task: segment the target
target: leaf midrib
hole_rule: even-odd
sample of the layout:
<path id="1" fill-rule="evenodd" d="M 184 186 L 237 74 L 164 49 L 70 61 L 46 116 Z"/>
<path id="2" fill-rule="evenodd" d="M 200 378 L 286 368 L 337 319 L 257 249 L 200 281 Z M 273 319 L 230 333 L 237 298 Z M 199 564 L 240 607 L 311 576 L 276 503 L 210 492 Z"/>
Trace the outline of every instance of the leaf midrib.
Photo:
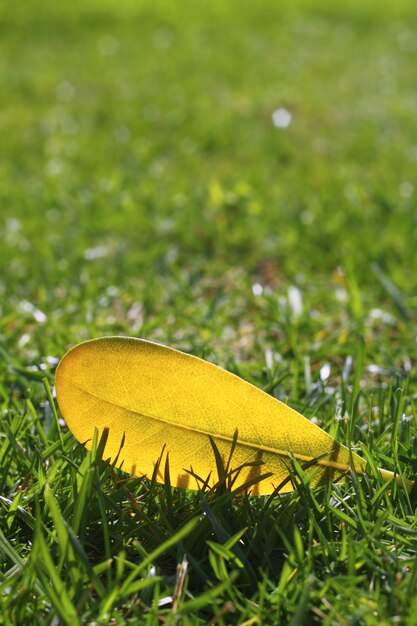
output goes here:
<path id="1" fill-rule="evenodd" d="M 193 432 L 226 442 L 232 444 L 233 438 L 229 436 L 217 433 L 216 434 L 194 427 L 189 427 L 186 425 L 177 423 L 172 420 L 168 420 L 157 416 L 145 414 L 125 406 L 106 399 L 86 389 L 72 380 L 70 384 L 74 386 L 84 393 L 100 401 L 125 410 L 135 414 L 142 415 L 152 420 L 184 430 Z M 238 437 L 237 444 L 242 445 L 257 451 L 261 451 L 285 458 L 290 459 L 291 456 L 300 461 L 306 462 L 310 462 L 316 459 L 315 464 L 320 466 L 327 467 L 342 471 L 348 471 L 350 466 L 343 463 L 338 463 L 330 459 L 323 459 L 295 452 L 271 447 L 249 441 L 243 440 Z M 333 440 L 338 447 L 344 448 L 343 444 L 339 444 L 336 440 Z"/>

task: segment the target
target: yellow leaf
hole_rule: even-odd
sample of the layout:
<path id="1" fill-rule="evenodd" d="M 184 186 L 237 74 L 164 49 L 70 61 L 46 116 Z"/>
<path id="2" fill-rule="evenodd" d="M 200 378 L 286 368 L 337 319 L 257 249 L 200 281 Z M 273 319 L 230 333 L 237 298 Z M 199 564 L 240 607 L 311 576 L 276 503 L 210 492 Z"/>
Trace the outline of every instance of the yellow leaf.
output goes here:
<path id="1" fill-rule="evenodd" d="M 237 476 L 234 489 L 251 481 L 251 492 L 256 495 L 270 494 L 281 485 L 280 492 L 292 491 L 293 486 L 289 478 L 292 455 L 306 470 L 312 486 L 337 479 L 354 464 L 356 472 L 363 473 L 365 461 L 334 440 L 331 436 L 297 412 L 244 380 L 204 360 L 152 342 L 126 337 L 107 337 L 82 343 L 69 351 L 60 362 L 56 374 L 56 388 L 58 403 L 63 416 L 75 437 L 89 448 L 96 428 L 101 433 L 108 428 L 108 437 L 103 457 L 110 460 L 127 472 L 140 476 L 152 476 L 161 454 L 168 455 L 172 486 L 195 488 L 202 487 L 195 475 L 213 485 L 217 480 L 216 463 L 210 436 L 226 465 L 236 430 L 238 434 L 231 464 L 232 468 L 244 466 Z M 156 479 L 164 483 L 163 463 Z M 384 472 L 386 481 L 394 476 L 389 472 Z M 256 483 L 265 474 L 270 475 Z"/>

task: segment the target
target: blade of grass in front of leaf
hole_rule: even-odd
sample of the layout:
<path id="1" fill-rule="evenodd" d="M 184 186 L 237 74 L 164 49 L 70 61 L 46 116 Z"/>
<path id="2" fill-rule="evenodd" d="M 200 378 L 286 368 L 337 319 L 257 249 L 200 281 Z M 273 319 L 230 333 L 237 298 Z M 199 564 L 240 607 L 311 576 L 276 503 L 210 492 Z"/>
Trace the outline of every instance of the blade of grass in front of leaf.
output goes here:
<path id="1" fill-rule="evenodd" d="M 111 337 L 86 342 L 74 348 L 62 359 L 56 374 L 57 397 L 62 412 L 74 434 L 89 447 L 93 429 L 110 430 L 104 454 L 125 470 L 141 476 L 145 474 L 163 482 L 157 465 L 162 461 L 161 450 L 163 445 L 170 458 L 170 476 L 173 486 L 198 488 L 201 484 L 192 475 L 207 477 L 210 485 L 214 485 L 213 471 L 216 467 L 221 482 L 232 451 L 235 465 L 244 469 L 235 480 L 234 488 L 247 484 L 254 495 L 271 494 L 280 484 L 283 492 L 291 490 L 291 484 L 287 481 L 289 453 L 301 463 L 313 461 L 311 471 L 312 485 L 336 479 L 354 463 L 358 473 L 364 470 L 364 461 L 294 410 L 234 375 L 205 361 L 158 344 L 126 337 Z M 250 466 L 255 460 L 260 464 Z"/>

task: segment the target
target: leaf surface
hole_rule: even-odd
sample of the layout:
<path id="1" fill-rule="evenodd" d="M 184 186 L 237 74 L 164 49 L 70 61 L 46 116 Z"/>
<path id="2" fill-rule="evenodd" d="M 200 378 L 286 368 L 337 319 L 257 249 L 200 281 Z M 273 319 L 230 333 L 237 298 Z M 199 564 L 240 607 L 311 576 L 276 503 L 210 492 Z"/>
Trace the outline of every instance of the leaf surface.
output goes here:
<path id="1" fill-rule="evenodd" d="M 90 447 L 94 431 L 108 429 L 108 438 L 103 456 L 131 474 L 152 476 L 162 452 L 169 455 L 170 480 L 173 486 L 195 488 L 202 486 L 189 471 L 213 484 L 217 481 L 216 460 L 212 447 L 213 441 L 226 465 L 237 428 L 238 432 L 231 463 L 232 469 L 244 465 L 237 477 L 234 488 L 252 482 L 251 493 L 258 495 L 270 494 L 290 476 L 290 454 L 308 468 L 312 485 L 335 480 L 353 464 L 359 473 L 363 472 L 366 462 L 293 409 L 233 374 L 201 359 L 155 343 L 127 337 L 105 337 L 80 344 L 71 349 L 61 360 L 56 373 L 56 390 L 59 407 L 71 431 L 79 441 Z M 293 490 L 290 480 L 281 486 L 280 492 Z M 157 475 L 157 481 L 164 482 L 163 468 Z M 256 483 L 257 478 L 266 474 L 270 476 Z"/>

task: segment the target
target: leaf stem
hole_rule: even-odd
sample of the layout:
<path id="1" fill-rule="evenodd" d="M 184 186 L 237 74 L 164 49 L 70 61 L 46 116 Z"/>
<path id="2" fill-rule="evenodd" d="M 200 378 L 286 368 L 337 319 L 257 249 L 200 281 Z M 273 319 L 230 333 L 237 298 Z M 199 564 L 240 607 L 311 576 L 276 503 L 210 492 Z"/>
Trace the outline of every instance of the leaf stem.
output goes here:
<path id="1" fill-rule="evenodd" d="M 382 478 L 385 482 L 389 482 L 395 480 L 396 484 L 400 486 L 405 488 L 408 493 L 410 494 L 415 484 L 414 481 L 394 472 L 380 468 L 378 468 Z"/>

